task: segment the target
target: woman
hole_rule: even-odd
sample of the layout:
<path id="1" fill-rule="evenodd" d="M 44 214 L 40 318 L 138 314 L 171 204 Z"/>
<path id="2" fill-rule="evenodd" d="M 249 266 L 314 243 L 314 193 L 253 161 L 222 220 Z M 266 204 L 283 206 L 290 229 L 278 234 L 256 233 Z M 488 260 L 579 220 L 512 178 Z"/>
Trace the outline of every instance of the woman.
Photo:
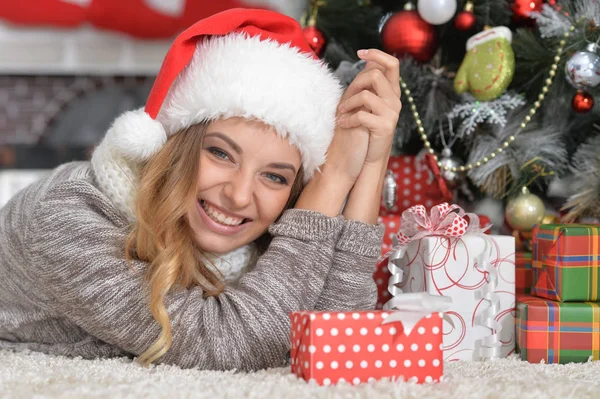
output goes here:
<path id="1" fill-rule="evenodd" d="M 155 361 L 187 367 L 252 370 L 284 364 L 289 347 L 289 312 L 302 309 L 341 310 L 373 308 L 376 292 L 372 277 L 383 231 L 376 223 L 384 173 L 400 108 L 397 59 L 376 50 L 358 52 L 368 65 L 341 97 L 340 84 L 310 50 L 296 21 L 269 11 L 235 9 L 202 20 L 178 36 L 165 59 L 144 110 L 128 112 L 117 119 L 88 162 L 68 163 L 14 197 L 0 212 L 0 281 L 0 348 L 29 349 L 84 358 L 130 355 L 144 365 Z"/>

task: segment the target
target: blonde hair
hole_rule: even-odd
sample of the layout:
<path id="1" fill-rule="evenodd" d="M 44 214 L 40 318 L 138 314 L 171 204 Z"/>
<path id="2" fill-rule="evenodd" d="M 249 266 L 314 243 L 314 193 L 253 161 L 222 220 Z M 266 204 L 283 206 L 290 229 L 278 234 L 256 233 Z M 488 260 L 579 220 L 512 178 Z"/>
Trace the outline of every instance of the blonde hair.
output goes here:
<path id="1" fill-rule="evenodd" d="M 210 258 L 210 254 L 205 253 L 194 243 L 192 231 L 185 214 L 197 200 L 197 180 L 202 139 L 206 130 L 207 124 L 196 124 L 170 137 L 162 149 L 142 166 L 136 198 L 135 209 L 137 220 L 126 241 L 125 255 L 128 263 L 134 258 L 150 263 L 144 275 L 143 285 L 147 285 L 149 296 L 149 306 L 154 318 L 162 328 L 158 338 L 136 361 L 145 366 L 155 361 L 165 354 L 172 345 L 172 335 L 170 319 L 164 303 L 164 296 L 171 290 L 178 287 L 186 289 L 198 285 L 203 291 L 204 297 L 217 296 L 224 290 L 223 276 L 216 269 L 205 264 Z M 284 209 L 288 209 L 293 206 L 302 189 L 303 173 L 301 168 L 292 187 L 290 198 Z M 267 249 L 271 237 L 266 233 L 255 241 L 261 252 Z"/>

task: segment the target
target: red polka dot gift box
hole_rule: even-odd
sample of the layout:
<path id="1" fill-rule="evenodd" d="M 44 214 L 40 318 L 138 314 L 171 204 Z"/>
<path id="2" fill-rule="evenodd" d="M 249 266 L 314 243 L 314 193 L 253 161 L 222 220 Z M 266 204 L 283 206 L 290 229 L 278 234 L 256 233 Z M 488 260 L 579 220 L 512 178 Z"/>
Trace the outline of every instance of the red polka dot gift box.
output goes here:
<path id="1" fill-rule="evenodd" d="M 302 311 L 290 313 L 291 325 L 291 372 L 307 381 L 312 381 L 325 386 L 345 382 L 355 385 L 385 378 L 393 380 L 406 380 L 421 383 L 440 381 L 443 375 L 442 344 L 442 312 L 422 313 L 414 319 L 414 312 L 404 312 L 409 319 L 404 323 L 395 319 L 403 316 L 403 311 L 387 311 L 325 312 Z"/>
<path id="2" fill-rule="evenodd" d="M 380 210 L 380 215 L 399 215 L 405 210 L 415 205 L 424 204 L 427 208 L 449 200 L 452 198 L 440 173 L 435 162 L 431 162 L 431 157 L 424 154 L 413 156 L 406 155 L 390 157 L 388 164 L 388 172 L 393 179 L 396 187 L 393 191 L 390 198 L 382 198 Z"/>

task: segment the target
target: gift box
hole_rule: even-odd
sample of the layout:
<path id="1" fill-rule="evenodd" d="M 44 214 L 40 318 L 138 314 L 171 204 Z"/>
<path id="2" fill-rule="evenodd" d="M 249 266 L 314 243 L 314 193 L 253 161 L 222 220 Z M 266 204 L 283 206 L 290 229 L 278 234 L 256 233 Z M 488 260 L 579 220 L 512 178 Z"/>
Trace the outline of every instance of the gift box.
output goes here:
<path id="1" fill-rule="evenodd" d="M 559 302 L 531 296 L 519 297 L 517 305 L 517 342 L 521 358 L 532 363 L 557 363 L 586 362 L 591 356 L 591 360 L 600 360 L 600 308 L 598 302 Z"/>
<path id="2" fill-rule="evenodd" d="M 291 371 L 299 377 L 323 385 L 330 385 L 344 381 L 354 385 L 384 378 L 409 380 L 421 383 L 439 381 L 443 374 L 442 345 L 442 324 L 443 312 L 420 312 L 396 310 L 392 311 L 374 311 L 340 312 L 322 312 L 304 311 L 291 313 L 291 346 L 290 357 Z"/>
<path id="3" fill-rule="evenodd" d="M 403 281 L 396 286 L 404 292 L 427 292 L 431 294 L 448 296 L 453 299 L 453 305 L 446 313 L 454 323 L 453 327 L 449 322 L 444 322 L 444 359 L 448 361 L 461 360 L 478 360 L 488 356 L 482 349 L 483 340 L 490 335 L 490 329 L 486 327 L 484 320 L 490 318 L 498 323 L 493 333 L 501 344 L 493 357 L 505 357 L 514 352 L 515 342 L 514 332 L 515 314 L 515 279 L 514 238 L 509 236 L 464 236 L 460 238 L 436 237 L 427 237 L 408 245 L 400 266 L 404 271 Z M 483 295 L 486 290 L 495 296 L 496 306 L 487 305 Z M 491 280 L 490 273 L 481 267 L 482 255 L 493 270 L 495 277 Z M 491 254 L 485 254 L 486 246 L 490 246 Z"/>
<path id="4" fill-rule="evenodd" d="M 516 280 L 515 293 L 517 296 L 522 295 L 527 295 L 531 294 L 531 288 L 533 279 L 532 262 L 532 252 L 527 252 L 517 251 L 515 254 L 515 266 Z"/>
<path id="5" fill-rule="evenodd" d="M 385 196 L 383 196 L 380 211 L 380 215 L 399 215 L 405 210 L 414 205 L 423 204 L 428 207 L 433 206 L 448 200 L 450 195 L 442 178 L 435 174 L 440 171 L 433 170 L 433 164 L 426 154 L 414 156 L 406 155 L 389 157 L 388 166 L 388 170 L 393 178 L 396 185 L 394 200 L 390 207 L 385 204 Z"/>
<path id="6" fill-rule="evenodd" d="M 532 294 L 541 297 L 558 301 L 595 301 L 599 300 L 600 286 L 599 260 L 600 252 L 600 226 L 590 225 L 544 224 L 534 228 L 533 257 L 533 281 Z"/>
<path id="7" fill-rule="evenodd" d="M 413 207 L 403 213 L 397 238 L 398 242 L 389 256 L 387 267 L 391 274 L 387 289 L 396 299 L 407 293 L 423 292 L 452 298 L 453 304 L 446 313 L 449 319 L 444 325 L 444 357 L 445 361 L 466 360 L 477 360 L 489 358 L 505 357 L 514 352 L 515 342 L 515 237 L 486 235 L 478 225 L 478 216 L 466 213 L 456 205 L 441 204 L 431 209 L 431 216 L 427 215 L 423 206 Z M 385 310 L 389 302 L 384 305 Z"/>
<path id="8" fill-rule="evenodd" d="M 377 285 L 378 297 L 376 305 L 376 309 L 382 309 L 384 304 L 391 299 L 391 295 L 388 289 L 388 283 L 390 275 L 388 267 L 388 260 L 387 258 L 377 263 L 373 277 Z M 401 220 L 401 215 L 393 214 L 388 214 L 379 216 L 378 223 L 383 224 L 385 229 L 382 246 L 382 254 L 387 253 L 392 247 L 393 240 L 400 228 Z M 486 216 L 482 215 L 478 215 L 479 219 L 479 224 L 481 228 L 490 224 L 490 219 Z"/>
<path id="9" fill-rule="evenodd" d="M 392 297 L 387 288 L 390 275 L 388 268 L 388 260 L 386 259 L 377 263 L 373 277 L 377 286 L 378 296 L 376 305 L 376 309 L 382 309 L 383 305 Z M 385 230 L 382 246 L 382 254 L 387 253 L 392 247 L 392 241 L 400 227 L 401 215 L 392 214 L 380 216 L 377 223 L 384 224 Z"/>

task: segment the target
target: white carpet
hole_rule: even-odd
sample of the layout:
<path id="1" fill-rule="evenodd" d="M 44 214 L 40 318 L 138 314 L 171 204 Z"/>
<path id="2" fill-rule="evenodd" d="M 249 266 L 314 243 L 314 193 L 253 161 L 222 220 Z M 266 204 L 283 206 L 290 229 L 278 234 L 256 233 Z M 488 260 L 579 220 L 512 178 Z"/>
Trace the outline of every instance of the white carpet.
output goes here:
<path id="1" fill-rule="evenodd" d="M 147 370 L 126 359 L 97 360 L 93 361 L 48 356 L 38 353 L 15 353 L 0 351 L 0 398 L 227 398 L 443 398 L 517 398 L 521 399 L 568 398 L 580 399 L 600 397 L 600 361 L 581 364 L 559 365 L 529 364 L 515 358 L 484 362 L 459 362 L 446 365 L 446 381 L 437 384 L 419 385 L 410 383 L 382 381 L 354 386 L 346 384 L 335 387 L 321 387 L 307 383 L 290 374 L 287 368 L 272 369 L 255 373 L 211 372 L 182 369 L 170 366 L 153 366 Z"/>

